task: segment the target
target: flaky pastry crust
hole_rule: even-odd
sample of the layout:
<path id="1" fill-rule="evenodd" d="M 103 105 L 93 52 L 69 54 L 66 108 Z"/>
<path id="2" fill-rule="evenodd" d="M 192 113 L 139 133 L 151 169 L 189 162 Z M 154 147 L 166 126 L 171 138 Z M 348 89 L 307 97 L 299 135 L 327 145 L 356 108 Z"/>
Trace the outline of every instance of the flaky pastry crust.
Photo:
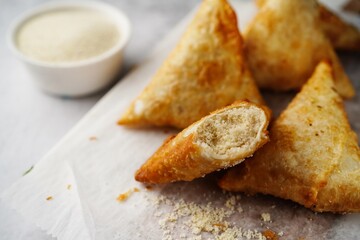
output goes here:
<path id="1" fill-rule="evenodd" d="M 267 107 L 243 101 L 239 101 L 227 107 L 216 111 L 196 122 L 181 132 L 175 137 L 168 138 L 163 144 L 147 161 L 135 174 L 135 180 L 146 183 L 167 183 L 177 181 L 189 181 L 203 176 L 209 173 L 238 164 L 251 155 L 268 141 L 267 128 L 271 116 L 271 112 Z M 258 120 L 264 121 L 255 129 L 257 136 L 249 143 L 243 143 L 249 146 L 235 153 L 224 154 L 223 156 L 211 155 L 201 142 L 199 127 L 203 123 L 210 118 L 220 114 L 225 114 L 233 109 L 243 111 L 249 108 L 254 108 L 259 113 L 254 116 L 254 121 Z M 252 126 L 251 122 L 244 130 L 245 135 L 246 131 L 250 132 Z M 212 128 L 210 126 L 205 128 L 205 130 Z M 213 140 L 219 141 L 219 138 Z M 231 132 L 228 134 L 235 134 Z"/>
<path id="2" fill-rule="evenodd" d="M 293 0 L 289 1 L 279 0 L 265 0 L 267 1 L 261 2 L 262 6 L 257 14 L 244 33 L 244 37 L 246 54 L 249 65 L 255 79 L 259 87 L 280 91 L 285 91 L 293 89 L 299 89 L 310 77 L 318 63 L 324 59 L 327 59 L 332 62 L 335 80 L 335 87 L 342 97 L 347 98 L 354 96 L 355 91 L 329 41 L 323 31 L 319 15 L 318 3 L 314 0 Z"/>
<path id="3" fill-rule="evenodd" d="M 341 97 L 334 89 L 331 67 L 324 62 L 319 64 L 314 74 L 276 121 L 270 129 L 270 142 L 256 152 L 254 156 L 238 166 L 229 170 L 218 184 L 225 190 L 269 194 L 283 198 L 290 199 L 316 211 L 345 212 L 360 212 L 360 152 L 356 135 L 351 129 L 346 115 Z"/>
<path id="4" fill-rule="evenodd" d="M 236 14 L 226 0 L 204 0 L 190 25 L 178 44 L 160 68 L 144 91 L 135 100 L 119 120 L 119 124 L 126 125 L 141 125 L 172 126 L 182 129 L 217 109 L 228 105 L 237 100 L 246 99 L 256 103 L 263 103 L 263 100 L 247 66 L 243 54 L 243 41 L 237 26 Z"/>

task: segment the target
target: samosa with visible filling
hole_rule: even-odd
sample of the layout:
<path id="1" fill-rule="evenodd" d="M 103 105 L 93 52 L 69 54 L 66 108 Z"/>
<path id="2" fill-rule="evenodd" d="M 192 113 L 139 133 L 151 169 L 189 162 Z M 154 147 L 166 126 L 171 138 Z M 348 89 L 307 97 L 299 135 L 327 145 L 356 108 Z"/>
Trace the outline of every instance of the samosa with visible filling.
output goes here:
<path id="1" fill-rule="evenodd" d="M 355 93 L 354 89 L 329 41 L 323 32 L 319 16 L 318 3 L 314 0 L 266 0 L 253 20 L 248 26 L 244 34 L 245 47 L 247 59 L 251 70 L 256 81 L 259 87 L 282 91 L 294 89 L 299 89 L 306 81 L 310 77 L 316 66 L 323 59 L 329 59 L 332 63 L 334 71 L 335 81 L 335 86 L 340 95 L 346 98 L 352 97 Z"/>
<path id="2" fill-rule="evenodd" d="M 178 134 L 176 137 L 168 139 L 147 161 L 135 174 L 135 180 L 146 183 L 167 183 L 177 181 L 189 181 L 203 176 L 214 171 L 233 166 L 241 162 L 246 158 L 252 155 L 254 152 L 268 141 L 267 129 L 271 114 L 269 108 L 244 101 L 239 101 L 225 108 L 218 110 L 196 122 Z"/>
<path id="3" fill-rule="evenodd" d="M 228 105 L 237 100 L 245 99 L 257 103 L 263 103 L 263 100 L 253 79 L 246 65 L 243 55 L 243 41 L 237 26 L 236 14 L 226 0 L 204 0 L 190 25 L 178 44 L 160 68 L 146 88 L 130 106 L 118 122 L 123 125 L 140 125 L 173 126 L 179 128 L 184 128 L 215 110 Z"/>
<path id="4" fill-rule="evenodd" d="M 290 199 L 316 211 L 345 212 L 360 212 L 360 153 L 356 134 L 351 130 L 344 108 L 342 99 L 334 89 L 333 78 L 331 68 L 327 63 L 320 63 L 316 69 L 315 73 L 270 128 L 270 137 L 271 141 L 243 163 L 229 170 L 219 182 L 221 188 L 232 191 L 269 194 L 283 198 Z"/>

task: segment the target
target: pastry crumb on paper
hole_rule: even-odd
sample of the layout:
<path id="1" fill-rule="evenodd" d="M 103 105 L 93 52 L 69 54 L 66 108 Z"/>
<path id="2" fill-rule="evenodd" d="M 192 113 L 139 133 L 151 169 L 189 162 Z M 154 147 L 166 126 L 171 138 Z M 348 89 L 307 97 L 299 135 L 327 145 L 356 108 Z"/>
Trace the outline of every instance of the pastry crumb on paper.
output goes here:
<path id="1" fill-rule="evenodd" d="M 270 222 L 271 220 L 271 215 L 268 213 L 262 213 L 261 216 L 262 221 L 266 222 Z"/>
<path id="2" fill-rule="evenodd" d="M 230 219 L 235 213 L 239 211 L 239 201 L 240 197 L 229 195 L 222 206 L 216 206 L 210 201 L 206 204 L 199 204 L 191 201 L 187 201 L 181 198 L 175 198 L 163 196 L 159 196 L 155 199 L 154 204 L 157 209 L 154 215 L 159 218 L 158 223 L 163 232 L 163 240 L 172 239 L 177 239 L 176 232 L 178 231 L 182 232 L 177 236 L 181 239 L 214 239 L 219 240 L 223 239 L 229 240 L 234 239 L 254 239 L 263 240 L 267 239 L 263 234 L 256 229 L 246 229 L 236 226 Z M 164 205 L 171 208 L 171 211 L 164 212 L 160 207 Z M 202 196 L 209 200 L 211 196 Z"/>
<path id="3" fill-rule="evenodd" d="M 135 187 L 123 193 L 118 195 L 119 196 L 115 199 L 119 202 L 122 202 L 127 200 L 134 192 L 138 192 L 141 190 Z"/>
<path id="4" fill-rule="evenodd" d="M 89 139 L 91 141 L 97 141 L 99 139 L 95 136 L 90 136 Z"/>
<path id="5" fill-rule="evenodd" d="M 238 239 L 250 240 L 255 239 L 286 239 L 290 238 L 297 239 L 302 236 L 306 236 L 312 239 L 321 239 L 332 227 L 337 216 L 329 214 L 316 214 L 290 201 L 283 200 L 269 196 L 232 193 L 220 190 L 212 185 L 220 173 L 190 182 L 181 182 L 154 188 L 153 191 L 144 191 L 140 194 L 145 196 L 147 207 L 147 217 L 141 222 L 144 234 L 149 229 L 154 229 L 159 239 L 206 239 L 214 240 L 221 239 L 225 240 Z M 309 217 L 313 218 L 313 221 L 308 221 Z M 262 213 L 265 221 L 261 218 Z M 299 228 L 296 226 L 304 226 Z"/>
<path id="6" fill-rule="evenodd" d="M 263 230 L 263 234 L 267 240 L 277 240 L 279 239 L 277 234 L 273 231 L 269 229 L 268 229 L 264 231 Z"/>

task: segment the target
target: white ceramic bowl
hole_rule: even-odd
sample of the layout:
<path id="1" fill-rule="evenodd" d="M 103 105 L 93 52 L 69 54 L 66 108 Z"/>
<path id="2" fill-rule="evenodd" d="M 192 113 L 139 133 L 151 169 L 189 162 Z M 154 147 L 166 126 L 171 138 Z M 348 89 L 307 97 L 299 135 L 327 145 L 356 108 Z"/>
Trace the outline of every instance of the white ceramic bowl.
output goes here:
<path id="1" fill-rule="evenodd" d="M 8 44 L 13 53 L 23 62 L 37 85 L 46 92 L 57 95 L 76 97 L 87 95 L 95 92 L 109 85 L 114 79 L 119 72 L 121 68 L 124 48 L 130 37 L 131 28 L 130 23 L 126 15 L 119 10 L 107 4 L 93 1 L 85 1 L 77 2 L 64 1 L 60 2 L 53 2 L 42 5 L 26 12 L 16 20 L 10 29 L 8 36 Z M 50 11 L 70 7 L 83 8 L 96 10 L 104 13 L 113 19 L 119 29 L 121 36 L 118 43 L 106 52 L 98 56 L 76 62 L 62 63 L 50 63 L 36 60 L 24 55 L 16 46 L 16 35 L 19 28 L 26 20 L 38 14 Z"/>

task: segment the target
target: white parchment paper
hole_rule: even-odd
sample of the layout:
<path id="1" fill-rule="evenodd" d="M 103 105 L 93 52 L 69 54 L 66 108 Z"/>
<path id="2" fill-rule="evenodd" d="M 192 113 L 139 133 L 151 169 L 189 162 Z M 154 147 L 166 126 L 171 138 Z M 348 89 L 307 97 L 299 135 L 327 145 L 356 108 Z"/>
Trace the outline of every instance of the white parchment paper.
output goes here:
<path id="1" fill-rule="evenodd" d="M 161 195 L 170 198 L 181 199 L 206 205 L 209 201 L 216 205 L 223 206 L 228 196 L 216 187 L 217 173 L 189 183 L 178 183 L 157 187 L 150 191 L 133 179 L 134 172 L 161 144 L 164 139 L 175 130 L 158 128 L 132 129 L 118 126 L 116 122 L 129 104 L 142 90 L 170 51 L 175 45 L 193 15 L 191 12 L 158 46 L 150 56 L 144 60 L 143 64 L 118 83 L 43 159 L 39 161 L 31 172 L 20 179 L 2 194 L 2 199 L 49 234 L 61 239 L 161 239 L 164 233 L 158 223 L 159 219 L 151 199 Z M 237 204 L 242 206 L 243 212 L 232 216 L 233 223 L 239 227 L 261 231 L 269 228 L 276 232 L 284 232 L 283 239 L 357 239 L 360 234 L 360 214 L 347 215 L 323 214 L 316 214 L 294 203 L 268 196 L 247 197 L 240 194 L 241 198 Z M 360 136 L 360 80 L 360 56 L 348 53 L 340 56 L 348 73 L 357 89 L 357 96 L 346 105 L 352 127 Z M 251 1 L 232 1 L 233 5 L 237 12 L 242 30 L 257 10 Z M 279 94 L 264 92 L 263 94 L 276 115 L 284 108 L 294 95 L 293 93 Z M 115 199 L 122 193 L 136 187 L 141 190 L 130 195 L 126 201 L 119 202 Z M 264 212 L 270 213 L 272 221 L 264 223 L 259 216 Z M 347 19 L 360 26 L 359 18 L 347 15 Z M 330 1 L 331 7 L 338 11 L 339 1 Z M 179 233 L 173 233 L 176 240 Z"/>

